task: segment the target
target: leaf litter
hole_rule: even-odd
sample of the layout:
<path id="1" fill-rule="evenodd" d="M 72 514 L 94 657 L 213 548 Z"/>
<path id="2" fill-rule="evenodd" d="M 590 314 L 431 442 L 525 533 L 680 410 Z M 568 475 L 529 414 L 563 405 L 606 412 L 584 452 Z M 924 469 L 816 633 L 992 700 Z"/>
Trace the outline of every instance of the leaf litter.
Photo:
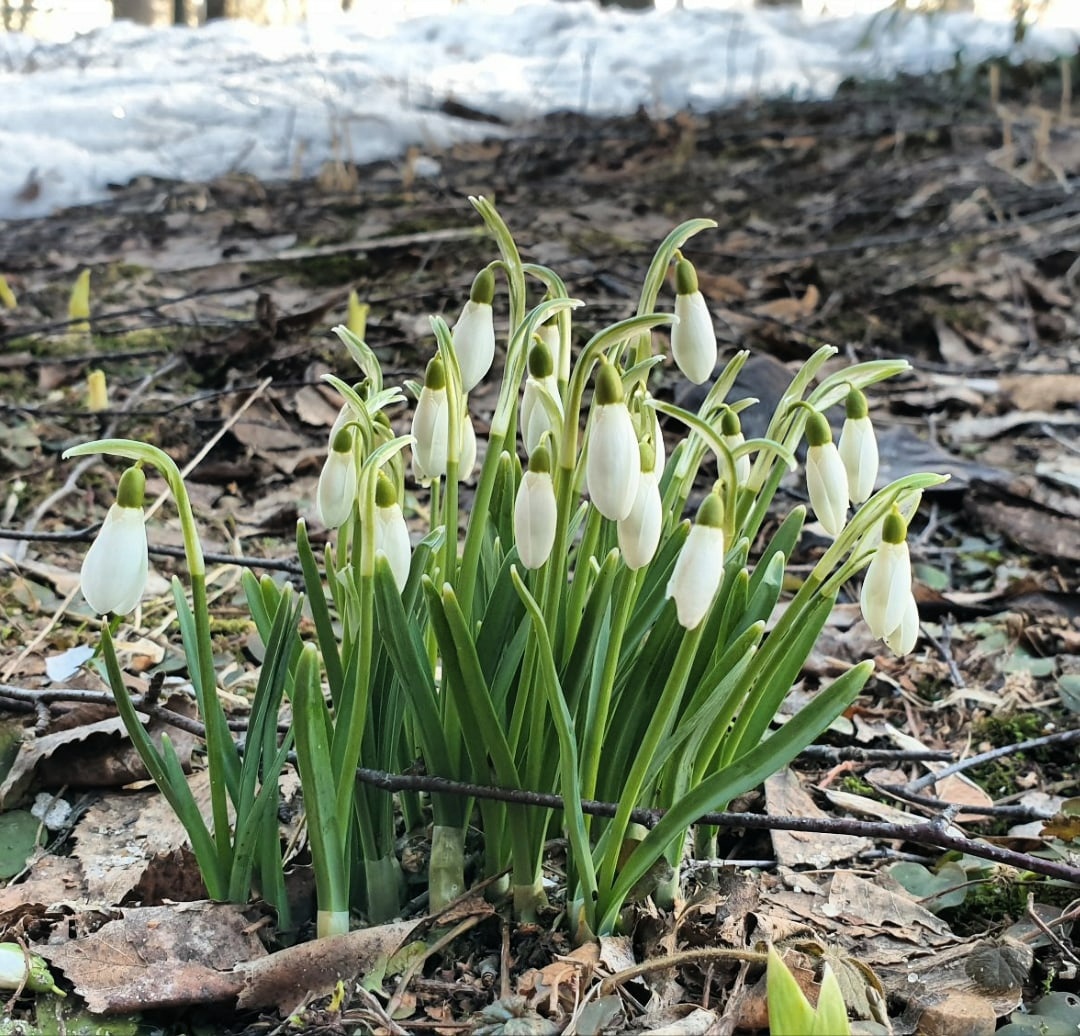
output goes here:
<path id="1" fill-rule="evenodd" d="M 646 896 L 629 917 L 625 936 L 574 949 L 553 923 L 545 928 L 514 925 L 485 904 L 425 919 L 420 902 L 404 921 L 331 939 L 279 932 L 253 902 L 247 910 L 204 901 L 192 858 L 163 799 L 138 774 L 108 712 L 3 692 L 48 687 L 48 665 L 89 641 L 79 599 L 68 599 L 82 543 L 13 537 L 83 530 L 102 513 L 111 491 L 98 469 L 75 489 L 56 458 L 70 442 L 99 434 L 106 419 L 120 434 L 148 437 L 185 464 L 215 432 L 221 435 L 191 474 L 209 551 L 246 558 L 288 559 L 297 517 L 314 517 L 314 486 L 336 404 L 318 377 L 350 374 L 327 329 L 342 318 L 349 289 L 371 304 L 368 338 L 392 378 L 417 377 L 425 350 L 426 314 L 453 312 L 492 249 L 476 231 L 465 196 L 493 193 L 529 260 L 554 264 L 575 294 L 593 300 L 587 320 L 625 317 L 653 244 L 673 223 L 696 215 L 717 215 L 721 229 L 694 242 L 701 285 L 728 346 L 739 343 L 755 354 L 740 393 L 764 400 L 783 390 L 785 363 L 800 361 L 822 339 L 855 358 L 907 355 L 917 372 L 871 399 L 887 476 L 929 467 L 952 474 L 913 542 L 925 647 L 909 660 L 880 659 L 877 680 L 828 738 L 833 760 L 802 759 L 733 808 L 803 816 L 937 817 L 946 803 L 954 830 L 1073 861 L 1078 845 L 1075 742 L 1008 753 L 932 784 L 919 783 L 939 763 L 918 762 L 917 751 L 947 750 L 955 760 L 1077 726 L 1080 675 L 1080 266 L 1073 193 L 1080 129 L 1065 113 L 1055 70 L 1003 69 L 1004 91 L 992 104 L 987 71 L 843 90 L 832 103 L 764 102 L 665 120 L 646 114 L 604 121 L 563 114 L 520 129 L 513 139 L 451 148 L 436 181 L 410 177 L 396 163 L 378 163 L 345 180 L 259 184 L 243 176 L 203 185 L 142 180 L 117 190 L 109 204 L 4 227 L 8 279 L 21 307 L 0 313 L 0 466 L 5 476 L 0 582 L 6 644 L 16 649 L 0 688 L 6 726 L 5 809 L 16 812 L 40 791 L 75 805 L 72 821 L 49 833 L 41 823 L 0 900 L 0 936 L 25 938 L 94 1013 L 216 1008 L 224 1032 L 268 1032 L 259 1010 L 291 1015 L 305 1031 L 745 1031 L 765 1025 L 763 967 L 757 960 L 764 940 L 780 941 L 811 998 L 828 958 L 866 1032 L 987 1032 L 1008 1016 L 1010 1032 L 1050 1031 L 1076 1007 L 1076 952 L 1069 940 L 1077 889 L 896 839 L 887 841 L 799 832 L 720 831 L 714 861 L 697 861 L 676 915 L 662 915 Z M 216 645 L 237 681 L 233 713 L 243 720 L 245 677 L 254 662 L 236 582 L 223 566 L 213 580 Z M 129 668 L 176 673 L 165 584 L 145 602 L 136 634 L 125 638 Z M 875 654 L 877 646 L 838 608 L 796 693 L 809 694 L 837 663 Z M 72 270 L 91 266 L 95 280 L 93 337 L 72 338 L 60 320 Z M 295 846 L 291 879 L 300 906 L 312 890 L 294 799 L 282 832 Z M 83 382 L 90 366 L 106 368 L 115 397 L 105 419 L 85 411 Z M 890 763 L 841 759 L 850 745 L 901 753 Z M 163 237 L 145 220 L 146 204 L 162 206 L 170 229 Z M 178 543 L 175 518 L 165 511 L 157 543 Z M 84 667 L 67 681 L 75 689 L 99 686 Z M 802 544 L 808 564 L 821 542 Z"/>

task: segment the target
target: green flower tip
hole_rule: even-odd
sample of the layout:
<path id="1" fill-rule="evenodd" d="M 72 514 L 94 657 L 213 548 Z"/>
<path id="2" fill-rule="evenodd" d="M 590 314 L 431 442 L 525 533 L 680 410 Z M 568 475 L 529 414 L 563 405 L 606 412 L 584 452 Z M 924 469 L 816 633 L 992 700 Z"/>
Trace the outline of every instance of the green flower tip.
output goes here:
<path id="1" fill-rule="evenodd" d="M 470 301 L 479 304 L 492 305 L 495 289 L 495 280 L 493 271 L 487 266 L 475 276 L 470 293 Z"/>
<path id="2" fill-rule="evenodd" d="M 650 439 L 647 438 L 639 442 L 639 448 L 640 468 L 641 472 L 652 472 L 655 466 L 656 460 L 656 451 Z"/>
<path id="3" fill-rule="evenodd" d="M 814 447 L 824 446 L 832 441 L 832 432 L 828 421 L 822 413 L 814 410 L 808 418 L 806 426 L 806 436 L 809 446 Z"/>
<path id="4" fill-rule="evenodd" d="M 732 436 L 741 434 L 741 422 L 737 413 L 729 408 L 724 410 L 721 420 L 721 433 L 725 436 Z"/>
<path id="5" fill-rule="evenodd" d="M 882 530 L 882 541 L 892 544 L 899 544 L 905 542 L 907 531 L 907 525 L 898 508 L 894 505 L 889 514 L 885 517 Z"/>
<path id="6" fill-rule="evenodd" d="M 553 359 L 550 350 L 545 342 L 541 338 L 536 337 L 528 355 L 528 370 L 530 375 L 538 380 L 551 376 L 554 371 Z"/>
<path id="7" fill-rule="evenodd" d="M 375 502 L 377 507 L 382 508 L 393 506 L 397 501 L 397 494 L 393 483 L 386 473 L 380 470 L 378 473 L 375 490 Z"/>
<path id="8" fill-rule="evenodd" d="M 444 366 L 440 357 L 436 356 L 428 363 L 425 374 L 424 387 L 436 391 L 443 390 L 446 386 L 446 376 Z"/>
<path id="9" fill-rule="evenodd" d="M 545 441 L 541 441 L 530 457 L 528 467 L 530 471 L 538 473 L 551 473 L 551 458 L 550 451 Z"/>
<path id="10" fill-rule="evenodd" d="M 711 492 L 705 498 L 698 511 L 696 520 L 697 524 L 717 528 L 722 528 L 724 523 L 724 511 L 722 499 L 717 493 Z"/>
<path id="11" fill-rule="evenodd" d="M 695 268 L 691 262 L 681 257 L 677 258 L 675 275 L 677 295 L 691 295 L 698 291 L 698 280 Z"/>
<path id="12" fill-rule="evenodd" d="M 601 356 L 596 375 L 594 398 L 597 405 L 608 405 L 623 402 L 624 396 L 621 378 L 617 368 Z"/>
<path id="13" fill-rule="evenodd" d="M 353 440 L 353 435 L 351 429 L 346 426 L 339 429 L 335 435 L 332 445 L 332 450 L 337 453 L 348 453 L 352 450 Z"/>
<path id="14" fill-rule="evenodd" d="M 849 392 L 846 398 L 845 409 L 845 417 L 853 420 L 868 417 L 868 407 L 865 394 L 858 388 L 852 387 Z"/>
<path id="15" fill-rule="evenodd" d="M 120 479 L 117 495 L 117 502 L 120 507 L 129 508 L 142 508 L 144 503 L 146 477 L 140 466 L 134 465 L 125 470 Z"/>

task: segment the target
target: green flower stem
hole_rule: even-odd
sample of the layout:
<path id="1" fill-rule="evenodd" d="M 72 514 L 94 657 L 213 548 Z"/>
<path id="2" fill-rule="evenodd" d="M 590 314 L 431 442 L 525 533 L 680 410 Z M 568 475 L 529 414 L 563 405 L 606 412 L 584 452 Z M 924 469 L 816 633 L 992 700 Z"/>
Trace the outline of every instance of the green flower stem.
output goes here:
<path id="1" fill-rule="evenodd" d="M 429 906 L 431 913 L 438 913 L 465 892 L 464 868 L 463 864 L 465 851 L 465 828 L 460 825 L 449 826 L 437 823 L 432 826 L 428 878 Z"/>
<path id="2" fill-rule="evenodd" d="M 700 642 L 705 623 L 703 622 L 693 629 L 684 631 L 677 654 L 654 713 L 623 786 L 616 815 L 605 834 L 606 846 L 598 877 L 598 910 L 605 913 L 608 909 L 615 881 L 620 852 L 632 811 L 637 805 L 654 755 L 659 745 L 669 732 L 676 716 L 690 670 Z"/>
<path id="3" fill-rule="evenodd" d="M 228 779 L 239 771 L 239 762 L 218 695 L 207 600 L 205 563 L 190 500 L 179 469 L 171 457 L 158 448 L 138 441 L 122 439 L 104 439 L 81 444 L 64 452 L 64 458 L 98 454 L 106 454 L 152 465 L 164 477 L 176 504 L 183 537 L 185 556 L 190 578 L 196 640 L 196 665 L 192 677 L 199 695 L 206 735 L 207 755 L 211 777 L 210 788 L 214 836 L 221 873 L 230 873 L 232 863 L 232 847 L 227 800 Z"/>

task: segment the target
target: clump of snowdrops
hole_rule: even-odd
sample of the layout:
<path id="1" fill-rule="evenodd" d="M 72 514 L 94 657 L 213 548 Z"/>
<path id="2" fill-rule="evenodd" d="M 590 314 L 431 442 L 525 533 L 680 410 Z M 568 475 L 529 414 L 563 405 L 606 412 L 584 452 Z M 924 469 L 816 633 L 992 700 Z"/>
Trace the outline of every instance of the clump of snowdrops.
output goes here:
<path id="1" fill-rule="evenodd" d="M 410 435 L 397 434 L 386 413 L 406 399 L 401 388 L 384 386 L 381 367 L 360 330 L 334 329 L 360 370 L 354 382 L 327 376 L 343 400 L 318 486 L 317 511 L 336 537 L 319 559 L 301 521 L 296 544 L 304 575 L 302 592 L 245 573 L 243 586 L 266 651 L 243 752 L 228 734 L 210 649 L 205 569 L 187 494 L 174 462 L 153 446 L 124 440 L 89 442 L 68 454 L 107 453 L 133 461 L 83 570 L 84 595 L 97 612 L 127 613 L 138 603 L 146 573 L 142 466 L 162 472 L 178 505 L 187 551 L 189 590 L 173 581 L 180 627 L 206 735 L 212 793 L 209 825 L 197 808 L 167 737 L 159 748 L 146 736 L 125 688 L 108 624 L 102 628 L 102 658 L 123 718 L 151 774 L 184 822 L 212 897 L 243 899 L 253 886 L 282 913 L 286 910 L 276 816 L 278 778 L 294 741 L 323 935 L 348 929 L 354 911 L 378 921 L 399 911 L 402 882 L 395 846 L 400 829 L 430 827 L 429 905 L 436 910 L 465 891 L 466 829 L 480 826 L 485 876 L 504 876 L 516 916 L 532 919 L 548 900 L 541 869 L 549 837 L 566 838 L 565 916 L 577 937 L 612 932 L 628 900 L 649 891 L 663 905 L 673 901 L 691 825 L 788 764 L 850 705 L 872 672 L 872 661 L 859 662 L 774 728 L 774 721 L 845 584 L 868 565 L 861 606 L 872 631 L 900 653 L 912 650 L 919 631 L 906 544 L 907 521 L 936 474 L 909 475 L 876 492 L 877 452 L 864 389 L 908 369 L 905 360 L 864 362 L 818 378 L 834 348 L 820 347 L 794 377 L 761 439 L 744 439 L 739 415 L 756 400 L 727 398 L 748 353 L 738 351 L 719 371 L 712 319 L 682 246 L 714 222 L 694 219 L 676 228 L 658 248 L 644 282 L 636 314 L 585 337 L 586 315 L 553 270 L 522 261 L 508 228 L 488 201 L 472 201 L 498 245 L 499 258 L 479 272 L 454 328 L 433 318 L 434 351 L 421 383 L 404 386 L 416 399 Z M 764 531 L 773 498 L 805 436 L 809 506 L 832 542 L 775 620 L 787 565 L 808 515 L 800 505 Z M 450 792 L 392 795 L 353 779 L 357 766 L 401 772 L 420 756 L 428 774 L 511 789 L 562 794 L 560 813 L 525 803 L 470 800 Z M 690 381 L 712 383 L 695 414 L 651 395 L 657 328 L 669 329 L 673 360 Z M 468 393 L 495 377 L 498 391 L 484 450 L 478 450 Z M 401 505 L 417 485 L 425 490 L 427 534 L 410 534 Z M 502 282 L 510 335 L 498 351 L 493 307 Z M 634 807 L 663 808 L 663 820 L 646 832 L 631 823 Z M 583 798 L 618 803 L 611 819 L 584 815 Z M 291 704 L 292 727 L 282 740 L 275 726 L 283 698 Z M 847 411 L 838 445 L 825 414 L 839 405 Z M 699 828 L 694 849 L 708 854 L 716 833 Z M 659 416 L 682 433 L 669 453 Z M 711 456 L 718 476 L 702 487 L 703 463 Z M 302 600 L 315 633 L 299 633 Z M 460 507 L 461 483 L 471 484 L 471 505 Z M 676 298 L 662 298 L 673 267 Z"/>

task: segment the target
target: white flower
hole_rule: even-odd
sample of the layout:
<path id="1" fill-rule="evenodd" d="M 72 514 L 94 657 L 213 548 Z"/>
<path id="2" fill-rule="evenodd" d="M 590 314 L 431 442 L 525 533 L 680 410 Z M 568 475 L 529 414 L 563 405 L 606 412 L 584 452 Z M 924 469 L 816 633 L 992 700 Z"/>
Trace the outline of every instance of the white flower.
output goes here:
<path id="1" fill-rule="evenodd" d="M 657 478 L 654 471 L 641 470 L 635 499 L 629 515 L 617 523 L 617 540 L 626 564 L 631 570 L 637 570 L 648 564 L 655 555 L 659 543 L 663 521 L 663 509 Z"/>
<path id="2" fill-rule="evenodd" d="M 882 542 L 875 552 L 866 571 L 860 596 L 860 604 L 863 616 L 875 638 L 883 639 L 897 633 L 907 617 L 910 623 L 910 608 L 913 601 L 911 588 L 912 582 L 909 550 L 906 540 L 906 528 L 898 510 L 894 508 L 884 521 Z M 914 627 L 917 635 L 918 618 L 916 609 Z"/>
<path id="3" fill-rule="evenodd" d="M 514 513 L 514 536 L 521 562 L 528 569 L 538 569 L 547 562 L 553 546 L 556 528 L 557 505 L 550 469 L 550 462 L 546 447 L 541 446 L 534 452 L 530 468 L 524 474 L 516 495 Z"/>
<path id="4" fill-rule="evenodd" d="M 806 465 L 807 488 L 811 505 L 818 520 L 828 533 L 834 537 L 838 536 L 845 526 L 849 498 L 846 472 L 838 451 L 832 439 L 828 422 L 822 414 L 814 412 L 807 422 L 807 437 L 809 444 Z"/>
<path id="5" fill-rule="evenodd" d="M 651 440 L 654 452 L 652 471 L 658 482 L 662 477 L 666 461 L 666 448 L 658 411 L 650 407 L 653 415 L 653 430 Z M 646 399 L 650 397 L 646 394 Z"/>
<path id="6" fill-rule="evenodd" d="M 624 519 L 630 513 L 636 497 L 639 468 L 639 449 L 632 419 L 624 401 L 619 374 L 611 364 L 602 359 L 598 371 L 589 436 L 585 478 L 588 492 L 594 504 L 604 517 L 617 521 Z"/>
<path id="7" fill-rule="evenodd" d="M 884 640 L 888 647 L 898 656 L 903 656 L 911 652 L 915 647 L 918 639 L 919 629 L 919 616 L 917 603 L 913 594 L 909 591 L 905 602 L 903 616 L 899 625 L 890 633 L 885 636 Z"/>
<path id="8" fill-rule="evenodd" d="M 421 391 L 413 418 L 411 431 L 416 441 L 413 446 L 414 463 L 424 481 L 444 476 L 446 472 L 449 411 L 445 378 L 442 361 L 437 356 L 428 363 L 424 386 Z"/>
<path id="9" fill-rule="evenodd" d="M 527 454 L 531 455 L 539 444 L 545 431 L 555 432 L 552 416 L 545 402 L 545 394 L 551 398 L 561 418 L 563 409 L 551 351 L 544 339 L 539 339 L 530 349 L 528 357 L 528 374 L 523 393 L 520 414 L 521 433 Z"/>
<path id="10" fill-rule="evenodd" d="M 486 376 L 493 363 L 495 351 L 495 337 L 492 302 L 494 294 L 494 277 L 491 271 L 485 268 L 475 278 L 470 295 L 452 331 L 452 344 L 461 370 L 462 390 L 467 393 Z"/>
<path id="11" fill-rule="evenodd" d="M 461 438 L 458 467 L 458 481 L 465 481 L 471 476 L 475 467 L 477 455 L 477 442 L 474 425 L 470 414 L 467 408 L 467 400 L 463 400 Z"/>
<path id="12" fill-rule="evenodd" d="M 352 433 L 346 428 L 339 432 L 320 474 L 317 489 L 317 508 L 320 519 L 328 529 L 337 529 L 350 517 L 357 492 L 357 473 L 352 447 Z"/>
<path id="13" fill-rule="evenodd" d="M 675 599 L 678 622 L 686 629 L 696 628 L 706 615 L 720 587 L 723 577 L 726 546 L 722 524 L 722 505 L 718 496 L 710 493 L 699 511 L 697 522 L 693 525 L 678 557 L 667 587 L 666 596 Z"/>
<path id="14" fill-rule="evenodd" d="M 411 562 L 411 543 L 408 529 L 392 483 L 386 475 L 380 471 L 376 487 L 375 518 L 373 534 L 375 552 L 383 552 L 387 558 L 399 592 L 404 590 L 409 574 Z"/>
<path id="15" fill-rule="evenodd" d="M 698 289 L 696 271 L 689 261 L 680 257 L 676 264 L 676 288 L 675 315 L 677 319 L 671 330 L 672 355 L 678 367 L 692 383 L 701 384 L 711 376 L 717 360 L 717 344 L 712 318 L 704 298 Z"/>
<path id="16" fill-rule="evenodd" d="M 137 606 L 145 588 L 148 574 L 148 552 L 142 504 L 145 477 L 140 469 L 133 467 L 124 472 L 120 483 L 117 502 L 112 505 L 98 534 L 84 558 L 80 577 L 82 593 L 90 607 L 98 614 L 127 614 Z"/>
<path id="17" fill-rule="evenodd" d="M 732 453 L 746 442 L 741 429 L 741 423 L 736 412 L 730 409 L 725 409 L 721 421 L 721 439 Z M 736 479 L 739 485 L 744 485 L 748 482 L 751 471 L 751 464 L 749 455 L 745 453 L 735 458 L 734 463 Z"/>
<path id="18" fill-rule="evenodd" d="M 873 426 L 868 414 L 865 396 L 860 390 L 852 388 L 849 393 L 846 406 L 846 417 L 839 440 L 838 450 L 846 471 L 851 502 L 856 505 L 865 501 L 873 492 L 879 466 L 879 455 Z"/>

